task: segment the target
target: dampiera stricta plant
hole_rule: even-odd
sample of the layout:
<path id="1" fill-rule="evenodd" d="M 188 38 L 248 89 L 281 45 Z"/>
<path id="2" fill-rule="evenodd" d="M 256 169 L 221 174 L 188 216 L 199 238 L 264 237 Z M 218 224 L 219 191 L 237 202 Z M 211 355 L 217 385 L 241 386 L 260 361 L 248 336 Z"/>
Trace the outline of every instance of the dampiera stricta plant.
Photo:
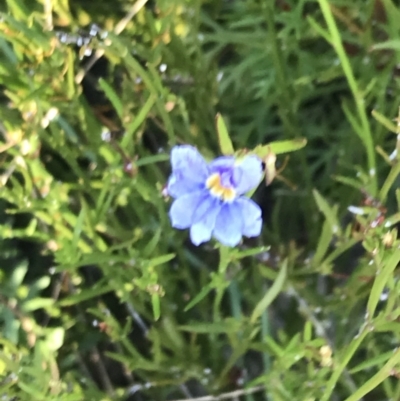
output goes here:
<path id="1" fill-rule="evenodd" d="M 256 155 L 250 155 L 237 159 L 232 156 L 221 156 L 208 164 L 195 147 L 187 145 L 173 147 L 171 154 L 172 173 L 169 179 L 167 188 L 169 195 L 175 198 L 170 210 L 169 214 L 173 227 L 179 229 L 190 229 L 190 237 L 193 244 L 197 245 L 210 240 L 213 235 L 222 245 L 234 247 L 240 242 L 243 235 L 247 237 L 254 237 L 259 235 L 262 227 L 261 210 L 257 204 L 243 195 L 258 185 L 263 177 L 262 161 Z"/>

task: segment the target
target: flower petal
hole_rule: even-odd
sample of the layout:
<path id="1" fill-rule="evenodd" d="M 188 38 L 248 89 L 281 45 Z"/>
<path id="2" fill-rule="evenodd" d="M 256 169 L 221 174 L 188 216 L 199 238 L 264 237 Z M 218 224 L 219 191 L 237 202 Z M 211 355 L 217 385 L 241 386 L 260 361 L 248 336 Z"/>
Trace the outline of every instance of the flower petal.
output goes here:
<path id="1" fill-rule="evenodd" d="M 168 195 L 172 196 L 173 198 L 177 198 L 184 195 L 201 190 L 205 188 L 205 181 L 199 182 L 191 178 L 187 177 L 179 171 L 175 173 L 171 174 L 171 175 L 168 181 L 167 188 Z"/>
<path id="2" fill-rule="evenodd" d="M 180 197 L 174 201 L 169 212 L 171 223 L 174 228 L 180 229 L 184 229 L 188 228 L 192 225 L 193 221 L 193 217 L 199 205 L 209 196 L 207 191 L 200 191 L 188 194 L 187 194 Z"/>
<path id="3" fill-rule="evenodd" d="M 188 145 L 180 145 L 173 148 L 171 152 L 171 157 L 172 173 L 168 181 L 167 188 L 168 194 L 175 198 L 205 188 L 205 182 L 208 176 L 208 169 L 207 164 L 196 148 Z"/>
<path id="4" fill-rule="evenodd" d="M 261 208 L 254 202 L 250 199 L 243 197 L 239 198 L 236 202 L 239 206 L 240 204 L 242 219 L 243 217 L 243 226 L 242 233 L 247 237 L 255 237 L 260 235 L 262 227 L 262 215 Z"/>
<path id="5" fill-rule="evenodd" d="M 242 236 L 243 222 L 240 205 L 235 201 L 231 203 L 224 203 L 216 219 L 214 231 L 214 237 L 218 240 L 224 245 L 233 247 L 237 245 L 240 241 Z"/>
<path id="6" fill-rule="evenodd" d="M 209 198 L 205 199 L 199 206 L 195 213 L 193 220 L 193 224 L 190 230 L 190 236 L 191 240 L 194 245 L 198 245 L 211 239 L 213 229 L 214 229 L 216 218 L 220 211 L 223 204 L 217 199 L 209 195 Z"/>
<path id="7" fill-rule="evenodd" d="M 240 160 L 237 161 L 233 171 L 233 179 L 235 184 L 235 188 L 238 194 L 241 195 L 258 186 L 262 178 L 263 173 L 261 160 L 257 156 L 253 155 L 249 155 Z"/>
<path id="8" fill-rule="evenodd" d="M 231 170 L 234 166 L 235 162 L 235 158 L 232 156 L 221 156 L 210 162 L 209 167 L 211 173 L 218 172 L 223 172 L 227 170 Z"/>
<path id="9" fill-rule="evenodd" d="M 188 145 L 180 145 L 174 147 L 171 152 L 171 162 L 173 174 L 179 172 L 183 176 L 187 178 L 192 178 L 193 181 L 200 182 L 205 181 L 208 175 L 208 168 L 206 162 L 202 156 L 195 147 Z"/>

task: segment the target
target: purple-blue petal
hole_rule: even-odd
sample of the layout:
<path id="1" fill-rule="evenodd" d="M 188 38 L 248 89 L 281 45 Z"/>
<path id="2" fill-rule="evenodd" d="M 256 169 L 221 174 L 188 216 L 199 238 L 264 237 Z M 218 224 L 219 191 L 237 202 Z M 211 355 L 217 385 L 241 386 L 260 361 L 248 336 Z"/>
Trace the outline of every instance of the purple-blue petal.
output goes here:
<path id="1" fill-rule="evenodd" d="M 260 235 L 262 227 L 262 213 L 260 207 L 254 202 L 250 198 L 240 197 L 235 202 L 240 206 L 243 223 L 242 233 L 247 237 L 255 237 Z"/>
<path id="2" fill-rule="evenodd" d="M 237 202 L 230 203 L 224 203 L 216 219 L 214 231 L 214 235 L 216 239 L 224 245 L 232 247 L 236 246 L 240 241 L 242 237 L 243 223 L 243 219 L 240 206 Z"/>
<path id="3" fill-rule="evenodd" d="M 240 160 L 237 160 L 233 170 L 233 180 L 235 184 L 235 189 L 239 195 L 244 194 L 254 188 L 258 186 L 262 178 L 263 173 L 261 160 L 257 156 L 253 155 L 249 155 Z"/>
<path id="4" fill-rule="evenodd" d="M 204 181 L 200 182 L 191 178 L 193 177 L 188 177 L 183 174 L 179 171 L 178 171 L 170 175 L 167 186 L 167 191 L 170 196 L 174 198 L 177 198 L 184 195 L 194 192 L 198 191 L 205 188 L 205 184 Z"/>
<path id="5" fill-rule="evenodd" d="M 231 170 L 234 166 L 235 162 L 235 158 L 232 156 L 222 156 L 215 159 L 211 162 L 209 164 L 209 169 L 211 173 L 217 172 L 221 172 Z"/>
<path id="6" fill-rule="evenodd" d="M 198 209 L 195 213 L 193 220 L 193 224 L 190 229 L 190 236 L 191 240 L 194 245 L 198 245 L 202 243 L 210 240 L 215 226 L 216 218 L 220 211 L 222 204 L 219 200 L 210 196 L 210 197 L 200 204 Z"/>
<path id="7" fill-rule="evenodd" d="M 172 227 L 179 229 L 185 229 L 190 227 L 193 223 L 193 218 L 196 211 L 201 203 L 210 195 L 205 191 L 199 191 L 184 195 L 175 200 L 172 204 L 169 214 L 171 221 Z"/>
<path id="8" fill-rule="evenodd" d="M 173 148 L 171 152 L 171 156 L 172 174 L 177 174 L 178 173 L 187 178 L 190 178 L 194 181 L 201 182 L 207 179 L 208 173 L 208 168 L 206 162 L 202 156 L 195 147 L 188 145 L 178 145 Z"/>
<path id="9" fill-rule="evenodd" d="M 203 189 L 205 186 L 205 182 L 209 174 L 207 164 L 197 149 L 189 145 L 180 145 L 174 147 L 171 152 L 171 157 L 172 173 L 168 181 L 167 190 L 169 195 L 175 198 Z"/>

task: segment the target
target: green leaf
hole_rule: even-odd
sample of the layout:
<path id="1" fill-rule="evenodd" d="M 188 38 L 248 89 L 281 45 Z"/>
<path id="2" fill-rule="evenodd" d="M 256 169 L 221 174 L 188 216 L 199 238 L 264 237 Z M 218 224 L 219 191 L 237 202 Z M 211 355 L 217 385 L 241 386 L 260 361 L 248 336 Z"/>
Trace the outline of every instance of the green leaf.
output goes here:
<path id="1" fill-rule="evenodd" d="M 281 267 L 278 275 L 276 279 L 270 288 L 264 296 L 259 302 L 254 309 L 250 319 L 251 323 L 255 323 L 255 322 L 268 307 L 274 300 L 279 294 L 283 287 L 286 279 L 287 273 L 287 265 L 288 263 L 286 258 Z"/>
<path id="2" fill-rule="evenodd" d="M 163 87 L 161 80 L 160 75 L 156 73 L 149 63 L 148 66 L 149 72 L 143 67 L 140 64 L 126 49 L 125 45 L 122 43 L 120 38 L 116 35 L 110 34 L 109 36 L 113 43 L 113 47 L 117 52 L 121 52 L 123 59 L 131 74 L 136 78 L 137 73 L 142 79 L 147 88 L 154 97 L 155 105 L 164 123 L 165 129 L 172 143 L 176 141 L 175 137 L 174 128 L 170 117 L 165 108 L 165 105 L 163 101 L 163 96 L 160 96 L 159 90 L 157 86 Z M 107 50 L 110 50 L 110 46 Z"/>
<path id="3" fill-rule="evenodd" d="M 257 255 L 261 253 L 268 252 L 270 248 L 269 246 L 262 246 L 260 247 L 253 248 L 242 250 L 235 250 L 237 251 L 232 253 L 232 260 L 239 260 L 243 258 L 252 256 Z"/>
<path id="4" fill-rule="evenodd" d="M 226 125 L 220 113 L 219 115 L 219 112 L 216 116 L 216 125 L 219 143 L 220 149 L 222 154 L 225 155 L 233 155 L 234 153 L 234 148 L 231 141 Z"/>
<path id="5" fill-rule="evenodd" d="M 33 399 L 39 400 L 43 400 L 44 398 L 44 394 L 39 391 L 35 386 L 34 388 L 34 384 L 30 382 L 29 384 L 26 383 L 20 380 L 19 382 L 18 380 L 18 386 L 22 389 L 24 393 L 28 394 L 33 397 Z"/>
<path id="6" fill-rule="evenodd" d="M 312 260 L 312 263 L 314 267 L 318 267 L 320 265 L 323 258 L 328 250 L 328 249 L 333 237 L 333 231 L 331 225 L 331 223 L 326 220 L 323 225 L 322 230 L 315 254 Z"/>
<path id="7" fill-rule="evenodd" d="M 28 268 L 28 262 L 24 260 L 25 261 L 21 261 L 19 265 L 15 268 L 10 279 L 10 283 L 13 289 L 16 290 L 22 283 L 27 272 Z"/>
<path id="8" fill-rule="evenodd" d="M 22 20 L 26 20 L 29 16 L 30 14 L 29 10 L 25 7 L 25 5 L 22 1 L 18 0 L 7 0 L 7 3 L 9 10 L 10 13 L 17 18 Z"/>
<path id="9" fill-rule="evenodd" d="M 143 249 L 143 251 L 142 251 L 144 256 L 147 257 L 153 254 L 157 245 L 160 240 L 162 232 L 161 228 L 154 233 L 152 238 L 146 245 Z"/>
<path id="10" fill-rule="evenodd" d="M 55 302 L 56 301 L 52 298 L 34 298 L 23 303 L 22 310 L 26 312 L 34 311 L 38 309 L 45 309 L 54 306 Z"/>
<path id="11" fill-rule="evenodd" d="M 10 63 L 14 66 L 17 64 L 18 60 L 13 50 L 10 45 L 7 41 L 0 37 L 0 48 L 4 54 L 7 58 Z M 5 62 L 2 63 L 5 64 Z"/>
<path id="12" fill-rule="evenodd" d="M 376 357 L 370 358 L 353 368 L 348 372 L 352 374 L 360 371 L 369 369 L 375 366 L 380 365 L 385 362 L 389 360 L 389 358 L 393 355 L 393 351 L 392 351 L 377 355 Z"/>
<path id="13" fill-rule="evenodd" d="M 396 180 L 400 173 L 400 161 L 397 161 L 392 167 L 385 181 L 382 186 L 378 196 L 379 200 L 383 203 L 385 202 L 390 189 L 391 189 Z"/>
<path id="14" fill-rule="evenodd" d="M 234 319 L 231 319 L 220 322 L 208 323 L 194 323 L 192 324 L 179 326 L 179 330 L 184 331 L 195 333 L 202 333 L 206 334 L 211 333 L 216 334 L 237 332 L 241 325 L 241 323 Z"/>
<path id="15" fill-rule="evenodd" d="M 58 305 L 63 306 L 68 306 L 73 305 L 92 298 L 99 296 L 108 292 L 112 291 L 113 289 L 111 285 L 107 285 L 103 287 L 99 286 L 98 288 L 86 289 L 81 291 L 83 292 L 76 294 L 72 295 L 58 302 Z"/>
<path id="16" fill-rule="evenodd" d="M 398 129 L 395 124 L 386 117 L 380 113 L 376 110 L 372 110 L 372 116 L 387 129 L 392 132 L 396 134 L 397 134 L 398 130 Z"/>
<path id="17" fill-rule="evenodd" d="M 259 145 L 251 151 L 262 159 L 264 159 L 267 155 L 271 153 L 278 154 L 287 153 L 299 150 L 306 146 L 307 142 L 306 138 L 299 138 L 297 139 L 289 140 L 272 142 L 266 145 Z"/>
<path id="18" fill-rule="evenodd" d="M 146 359 L 139 356 L 140 355 L 135 355 L 135 358 L 130 357 L 125 355 L 119 354 L 112 352 L 107 352 L 104 354 L 115 360 L 120 362 L 125 365 L 131 370 L 139 370 L 156 371 L 160 368 L 158 365 L 146 360 Z"/>
<path id="19" fill-rule="evenodd" d="M 310 24 L 314 29 L 317 32 L 329 43 L 332 43 L 332 39 L 330 33 L 319 24 L 315 21 L 315 19 L 309 16 L 308 15 L 307 19 Z"/>
<path id="20" fill-rule="evenodd" d="M 400 249 L 395 249 L 389 259 L 383 261 L 384 265 L 380 267 L 380 272 L 376 276 L 370 294 L 367 305 L 367 311 L 370 319 L 374 314 L 382 293 L 385 287 L 392 276 L 395 269 L 400 261 Z"/>
<path id="21" fill-rule="evenodd" d="M 202 288 L 202 289 L 189 303 L 185 308 L 184 310 L 185 312 L 189 310 L 203 299 L 214 287 L 215 286 L 211 283 Z"/>
<path id="22" fill-rule="evenodd" d="M 361 190 L 363 187 L 364 186 L 362 182 L 353 178 L 343 176 L 339 175 L 335 175 L 331 177 L 333 178 L 333 179 L 345 185 L 349 186 L 358 190 Z"/>
<path id="23" fill-rule="evenodd" d="M 343 101 L 342 104 L 342 108 L 348 120 L 356 134 L 357 134 L 365 146 L 367 146 L 366 143 L 364 135 L 362 126 L 360 124 L 358 120 L 357 122 L 357 117 L 354 116 L 350 109 L 348 102 Z"/>
<path id="24" fill-rule="evenodd" d="M 101 88 L 104 92 L 107 98 L 109 99 L 118 115 L 121 119 L 123 116 L 123 105 L 119 97 L 112 87 L 102 78 L 100 78 L 98 82 Z"/>
<path id="25" fill-rule="evenodd" d="M 326 258 L 321 264 L 328 265 L 329 265 L 337 258 L 342 254 L 359 242 L 361 240 L 358 238 L 351 238 L 344 242 L 336 248 L 333 252 L 329 254 Z"/>
<path id="26" fill-rule="evenodd" d="M 394 350 L 393 355 L 383 367 L 373 376 L 362 385 L 359 389 L 352 393 L 353 394 L 344 401 L 357 401 L 363 398 L 365 395 L 369 393 L 377 387 L 386 379 L 391 376 L 392 376 L 394 367 L 400 363 L 400 347 Z"/>
<path id="27" fill-rule="evenodd" d="M 151 259 L 146 262 L 149 266 L 155 266 L 163 264 L 173 259 L 176 255 L 173 253 L 164 255 Z"/>
<path id="28" fill-rule="evenodd" d="M 133 141 L 133 137 L 137 130 L 144 121 L 151 110 L 154 104 L 156 99 L 154 95 L 150 95 L 146 102 L 133 120 L 128 126 L 121 142 L 122 149 L 126 149 L 130 141 Z"/>
<path id="29" fill-rule="evenodd" d="M 394 40 L 390 40 L 383 42 L 375 44 L 372 46 L 372 50 L 380 50 L 387 49 L 400 51 L 400 40 L 398 39 L 392 39 Z"/>
<path id="30" fill-rule="evenodd" d="M 46 340 L 46 343 L 47 349 L 53 352 L 59 349 L 63 345 L 65 332 L 64 328 L 60 327 L 54 329 L 52 329 L 48 332 Z"/>
<path id="31" fill-rule="evenodd" d="M 160 318 L 160 296 L 157 294 L 152 294 L 151 297 L 153 312 L 154 319 L 157 320 Z"/>
<path id="32" fill-rule="evenodd" d="M 85 213 L 85 209 L 83 206 L 77 218 L 73 233 L 73 237 L 71 243 L 71 250 L 72 252 L 76 252 L 78 248 L 78 242 L 82 232 L 84 223 Z"/>
<path id="33" fill-rule="evenodd" d="M 323 213 L 326 219 L 329 223 L 333 234 L 339 234 L 341 230 L 340 228 L 340 224 L 338 223 L 336 214 L 337 212 L 336 208 L 332 208 L 325 199 L 321 196 L 317 190 L 313 190 L 313 194 L 319 210 Z"/>
<path id="34" fill-rule="evenodd" d="M 166 161 L 168 161 L 170 158 L 169 154 L 158 154 L 156 155 L 148 156 L 141 158 L 135 162 L 135 165 L 138 167 L 142 166 L 156 163 Z"/>
<path id="35" fill-rule="evenodd" d="M 68 139 L 73 143 L 76 144 L 79 142 L 79 138 L 76 132 L 75 131 L 67 121 L 60 115 L 58 115 L 54 120 L 66 134 Z"/>

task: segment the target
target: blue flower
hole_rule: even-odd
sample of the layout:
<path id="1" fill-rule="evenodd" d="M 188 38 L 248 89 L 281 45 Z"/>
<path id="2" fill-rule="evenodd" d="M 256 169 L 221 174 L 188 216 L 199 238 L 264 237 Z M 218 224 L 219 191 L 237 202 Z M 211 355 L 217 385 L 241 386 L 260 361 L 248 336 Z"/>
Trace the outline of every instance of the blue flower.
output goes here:
<path id="1" fill-rule="evenodd" d="M 239 243 L 243 235 L 247 237 L 254 237 L 260 234 L 262 225 L 261 210 L 259 206 L 251 200 L 243 195 L 258 185 L 262 178 L 262 162 L 256 155 L 250 155 L 238 160 L 231 156 L 222 156 L 207 164 L 196 148 L 187 145 L 173 147 L 171 154 L 172 173 L 169 179 L 167 187 L 168 194 L 175 199 L 169 213 L 173 228 L 184 229 L 190 228 L 190 237 L 193 244 L 197 245 L 210 240 L 213 235 L 221 244 L 233 247 Z"/>

